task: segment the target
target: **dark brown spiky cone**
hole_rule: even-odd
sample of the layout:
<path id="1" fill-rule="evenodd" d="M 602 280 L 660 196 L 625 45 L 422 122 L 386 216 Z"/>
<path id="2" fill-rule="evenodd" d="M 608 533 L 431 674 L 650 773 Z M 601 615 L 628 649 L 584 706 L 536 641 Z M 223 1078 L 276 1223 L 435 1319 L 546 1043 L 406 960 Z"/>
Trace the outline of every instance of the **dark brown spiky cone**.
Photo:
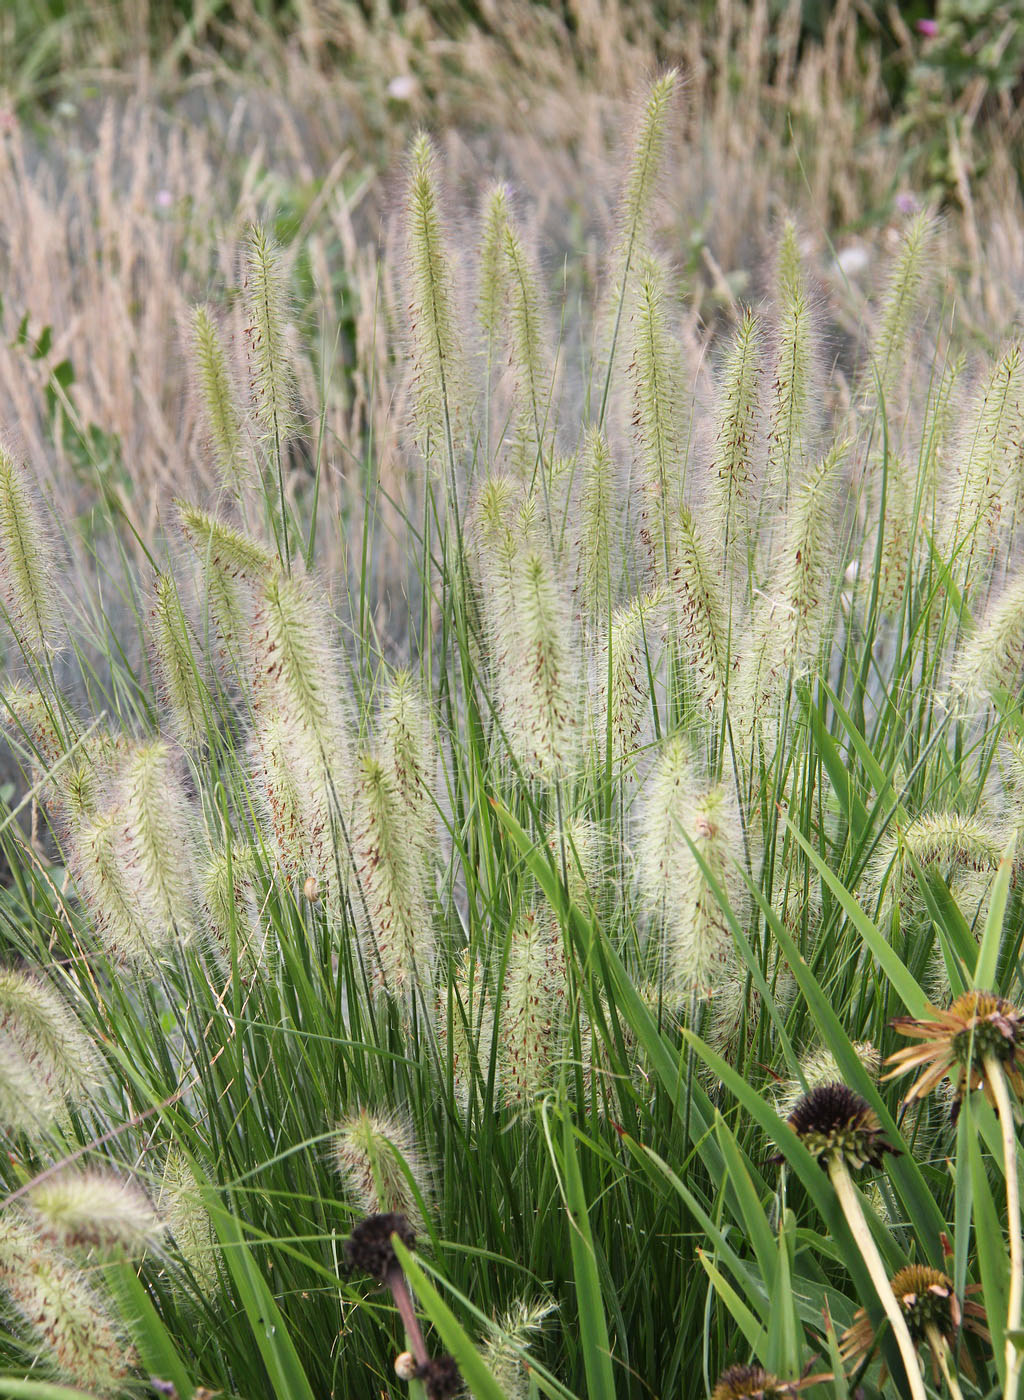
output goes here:
<path id="1" fill-rule="evenodd" d="M 462 1390 L 463 1381 L 454 1359 L 450 1354 L 443 1354 L 429 1360 L 417 1369 L 417 1375 L 424 1383 L 428 1400 L 449 1400 Z"/>
<path id="2" fill-rule="evenodd" d="M 793 1393 L 797 1387 L 782 1382 L 758 1365 L 734 1364 L 721 1373 L 712 1393 L 712 1400 L 778 1400 Z"/>
<path id="3" fill-rule="evenodd" d="M 382 1282 L 387 1282 L 389 1273 L 400 1268 L 391 1240 L 392 1235 L 396 1235 L 408 1249 L 415 1249 L 416 1235 L 405 1216 L 397 1213 L 385 1213 L 367 1217 L 354 1227 L 351 1235 L 345 1245 L 345 1256 L 349 1272 L 365 1272 Z"/>
<path id="4" fill-rule="evenodd" d="M 898 1156 L 898 1151 L 884 1137 L 878 1117 L 867 1101 L 846 1085 L 837 1082 L 816 1087 L 798 1101 L 787 1121 L 807 1149 L 824 1166 L 831 1157 L 840 1157 L 854 1170 L 866 1165 L 879 1166 L 886 1152 Z M 774 1160 L 780 1162 L 784 1159 L 778 1155 Z"/>

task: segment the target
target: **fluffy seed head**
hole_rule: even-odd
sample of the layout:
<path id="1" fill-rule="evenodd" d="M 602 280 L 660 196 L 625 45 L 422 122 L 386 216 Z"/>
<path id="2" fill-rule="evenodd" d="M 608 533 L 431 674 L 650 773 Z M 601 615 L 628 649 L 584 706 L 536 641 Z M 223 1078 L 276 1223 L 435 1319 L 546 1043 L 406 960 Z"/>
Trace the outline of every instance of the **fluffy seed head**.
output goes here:
<path id="1" fill-rule="evenodd" d="M 641 534 L 655 580 L 663 582 L 669 568 L 669 527 L 679 495 L 686 452 L 682 415 L 683 393 L 680 369 L 680 351 L 668 327 L 664 270 L 649 259 L 644 264 L 636 291 L 632 320 L 632 348 L 633 416 L 641 490 Z"/>
<path id="2" fill-rule="evenodd" d="M 800 1069 L 808 1090 L 840 1081 L 842 1076 L 838 1063 L 832 1051 L 823 1046 L 816 1046 L 805 1052 L 800 1061 Z M 788 1116 L 806 1091 L 798 1078 L 784 1081 L 776 1097 L 776 1107 L 780 1115 Z M 877 1079 L 881 1063 L 879 1052 L 868 1042 L 856 1042 L 853 1047 L 865 1068 L 872 1077 Z"/>
<path id="3" fill-rule="evenodd" d="M 161 1184 L 159 1207 L 179 1254 L 188 1267 L 200 1291 L 209 1298 L 219 1288 L 218 1245 L 212 1221 L 203 1201 L 198 1180 L 188 1159 L 180 1149 L 173 1148 L 168 1152 Z"/>
<path id="4" fill-rule="evenodd" d="M 905 348 L 928 281 L 931 268 L 930 248 L 935 232 L 934 220 L 928 211 L 922 210 L 914 217 L 905 230 L 895 257 L 888 273 L 886 286 L 880 307 L 872 355 L 872 387 L 877 390 L 888 414 L 892 414 L 894 405 L 888 400 L 899 379 L 905 360 Z"/>
<path id="5" fill-rule="evenodd" d="M 507 1400 L 528 1400 L 530 1385 L 529 1366 L 526 1354 L 530 1339 L 543 1328 L 545 1320 L 555 1309 L 554 1303 L 529 1303 L 521 1299 L 500 1318 L 483 1348 L 484 1360 Z"/>
<path id="6" fill-rule="evenodd" d="M 726 355 L 716 409 L 716 439 L 711 464 L 713 493 L 711 507 L 713 525 L 727 555 L 735 549 L 742 559 L 749 546 L 754 517 L 756 471 L 755 454 L 757 445 L 762 331 L 759 317 L 749 309 L 743 316 Z"/>
<path id="7" fill-rule="evenodd" d="M 13 1041 L 4 1036 L 0 1041 L 0 1124 L 12 1134 L 23 1133 L 32 1140 L 40 1140 L 53 1124 L 60 1110 L 60 1102 L 54 1092 L 53 1087 L 40 1078 Z"/>
<path id="8" fill-rule="evenodd" d="M 509 219 L 508 188 L 499 182 L 489 189 L 484 204 L 479 250 L 478 287 L 478 314 L 482 331 L 489 347 L 498 337 L 507 291 L 507 270 L 504 253 L 505 234 Z"/>
<path id="9" fill-rule="evenodd" d="M 777 317 L 772 386 L 770 390 L 768 472 L 769 480 L 788 497 L 791 477 L 798 469 L 808 446 L 813 350 L 813 332 L 811 307 L 806 288 L 795 226 L 787 222 L 779 250 L 776 279 Z"/>
<path id="10" fill-rule="evenodd" d="M 249 483 L 251 474 L 242 439 L 240 420 L 226 355 L 209 306 L 195 306 L 192 315 L 192 346 L 195 359 L 195 371 L 214 458 L 222 485 L 236 496 Z"/>
<path id="11" fill-rule="evenodd" d="M 128 760 L 120 792 L 120 805 L 124 815 L 122 851 L 126 881 L 152 929 L 151 937 L 157 945 L 190 938 L 195 931 L 197 910 L 195 816 L 166 744 L 158 741 L 138 746 Z"/>
<path id="12" fill-rule="evenodd" d="M 2 703 L 5 708 L 3 719 L 17 740 L 30 748 L 34 762 L 50 767 L 65 753 L 65 743 L 60 730 L 54 705 L 39 689 L 28 687 L 16 682 L 5 682 Z"/>
<path id="13" fill-rule="evenodd" d="M 583 476 L 580 501 L 579 582 L 582 610 L 591 624 L 607 617 L 616 592 L 616 584 L 613 578 L 613 554 L 618 535 L 615 469 L 606 437 L 600 429 L 590 427 L 585 435 L 582 457 Z"/>
<path id="14" fill-rule="evenodd" d="M 222 946 L 228 950 L 236 940 L 238 960 L 244 975 L 250 976 L 266 969 L 268 961 L 268 926 L 264 924 L 257 890 L 258 868 L 255 850 L 249 846 L 234 846 L 210 852 L 200 879 L 203 905 L 211 926 Z"/>
<path id="15" fill-rule="evenodd" d="M 658 632 L 657 611 L 661 602 L 661 594 L 643 595 L 613 612 L 605 645 L 598 650 L 596 661 L 596 687 L 597 705 L 594 717 L 599 749 L 604 752 L 606 737 L 610 731 L 612 761 L 619 772 L 634 759 L 645 735 L 651 707 L 650 677 L 658 668 Z"/>
<path id="16" fill-rule="evenodd" d="M 502 1002 L 498 1019 L 500 1091 L 503 1101 L 511 1107 L 525 1106 L 549 1084 L 560 1052 L 567 1004 L 567 989 L 562 941 L 558 926 L 535 910 L 526 910 L 512 929 L 502 988 Z"/>
<path id="17" fill-rule="evenodd" d="M 549 428 L 548 422 L 553 371 L 545 333 L 545 316 L 538 277 L 517 230 L 506 222 L 503 241 L 508 315 L 508 347 L 517 403 L 519 469 L 525 473 L 531 473 L 538 454 L 543 452 Z"/>
<path id="18" fill-rule="evenodd" d="M 632 140 L 625 185 L 622 194 L 618 214 L 620 246 L 617 258 L 616 290 L 628 273 L 633 254 L 644 247 L 661 165 L 669 114 L 678 83 L 678 70 L 671 69 L 652 83 L 646 96 Z"/>
<path id="19" fill-rule="evenodd" d="M 426 1176 L 409 1126 L 394 1115 L 377 1115 L 361 1109 L 338 1125 L 334 1143 L 334 1159 L 348 1194 L 359 1207 L 369 1213 L 396 1212 L 418 1226 L 422 1220 L 418 1199 L 425 1199 L 427 1192 Z"/>
<path id="20" fill-rule="evenodd" d="M 87 1390 L 90 1394 L 105 1397 L 122 1391 L 128 1375 L 128 1358 L 125 1345 L 102 1298 L 66 1259 L 42 1242 L 24 1218 L 9 1210 L 0 1221 L 0 1286 L 31 1337 L 34 1351 L 64 1380 Z"/>
<path id="21" fill-rule="evenodd" d="M 0 444 L 0 593 L 7 620 L 19 644 L 31 654 L 54 645 L 58 620 L 51 564 L 53 553 L 38 505 L 30 488 L 24 468 L 17 465 L 13 457 Z"/>
<path id="22" fill-rule="evenodd" d="M 53 988 L 36 976 L 4 968 L 0 973 L 0 1035 L 5 1043 L 15 1049 L 40 1085 L 45 1086 L 47 1095 L 53 1094 L 74 1105 L 82 1104 L 99 1083 L 98 1060 L 95 1049 L 84 1033 L 70 1008 Z"/>
<path id="23" fill-rule="evenodd" d="M 245 272 L 246 330 L 249 386 L 254 417 L 266 436 L 271 454 L 278 455 L 295 429 L 295 375 L 288 348 L 288 297 L 281 249 L 260 225 L 250 228 L 247 242 Z"/>
<path id="24" fill-rule="evenodd" d="M 421 690 L 408 671 L 395 671 L 388 680 L 382 700 L 378 725 L 381 763 L 390 775 L 407 816 L 407 839 L 429 860 L 432 856 L 436 827 L 436 812 L 434 789 L 437 773 L 437 750 L 433 740 L 429 707 Z"/>
<path id="25" fill-rule="evenodd" d="M 60 1245 L 64 1249 L 97 1249 L 103 1252 L 133 1255 L 143 1252 L 159 1239 L 165 1227 L 139 1185 L 105 1170 L 76 1171 L 66 1170 L 44 1178 L 29 1191 L 28 1200 L 36 1219 L 41 1238 Z"/>
<path id="26" fill-rule="evenodd" d="M 995 597 L 977 631 L 964 644 L 954 666 L 951 681 L 954 698 L 961 706 L 965 702 L 986 702 L 1004 693 L 1015 699 L 1024 679 L 1024 573 L 1019 573 Z"/>
<path id="27" fill-rule="evenodd" d="M 203 690 L 198 654 L 191 628 L 183 609 L 174 579 L 167 573 L 158 573 L 154 583 L 154 598 L 149 620 L 151 641 L 162 693 L 171 715 L 176 735 L 186 747 L 197 747 L 205 733 Z"/>
<path id="28" fill-rule="evenodd" d="M 670 535 L 670 586 L 676 614 L 678 634 L 689 665 L 689 674 L 698 699 L 709 712 L 720 704 L 727 684 L 729 641 L 726 604 L 722 594 L 722 579 L 709 562 L 709 554 L 697 521 L 685 505 L 680 505 L 672 520 Z"/>
<path id="29" fill-rule="evenodd" d="M 82 822 L 76 831 L 73 858 L 76 882 L 109 957 L 141 966 L 149 966 L 169 947 L 167 926 L 149 922 L 147 908 L 140 903 L 133 881 L 129 881 L 125 837 L 125 812 L 119 808 Z"/>

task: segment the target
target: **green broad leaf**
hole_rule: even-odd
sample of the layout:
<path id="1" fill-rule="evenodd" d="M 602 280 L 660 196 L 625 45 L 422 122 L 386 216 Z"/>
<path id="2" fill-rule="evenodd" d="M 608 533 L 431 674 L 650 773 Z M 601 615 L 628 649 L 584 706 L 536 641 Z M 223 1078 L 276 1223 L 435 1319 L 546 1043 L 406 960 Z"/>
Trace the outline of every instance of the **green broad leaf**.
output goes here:
<path id="1" fill-rule="evenodd" d="M 126 1260 L 117 1260 L 105 1265 L 104 1275 L 138 1352 L 144 1368 L 150 1374 L 172 1383 L 179 1397 L 190 1397 L 197 1388 L 170 1334 L 158 1314 L 148 1293 L 130 1262 Z"/>
<path id="2" fill-rule="evenodd" d="M 732 1285 L 721 1272 L 703 1249 L 697 1249 L 697 1255 L 711 1281 L 716 1293 L 721 1299 L 739 1328 L 752 1352 L 759 1357 L 763 1354 L 767 1335 L 766 1331 L 761 1325 Z"/>
<path id="3" fill-rule="evenodd" d="M 806 961 L 800 954 L 791 935 L 757 889 L 755 895 L 804 997 L 823 1042 L 831 1048 L 847 1083 L 871 1104 L 894 1147 L 901 1139 L 901 1134 L 873 1079 L 865 1069 L 831 1004 Z M 914 1157 L 906 1152 L 889 1160 L 889 1174 L 915 1226 L 924 1251 L 935 1267 L 943 1267 L 940 1236 L 945 1227 L 945 1221 Z M 808 854 L 815 855 L 807 845 Z"/>
<path id="4" fill-rule="evenodd" d="M 991 989 L 995 984 L 998 961 L 1017 838 L 1015 832 L 1003 854 L 992 889 L 975 970 L 973 985 L 975 989 Z"/>
<path id="5" fill-rule="evenodd" d="M 257 1265 L 245 1240 L 240 1223 L 234 1214 L 223 1208 L 218 1192 L 206 1186 L 202 1191 L 204 1201 L 223 1249 L 223 1256 L 232 1277 L 277 1400 L 317 1400 L 272 1293 Z"/>
<path id="6" fill-rule="evenodd" d="M 570 1243 L 579 1317 L 580 1334 L 589 1400 L 615 1400 L 615 1386 L 610 1344 L 600 1276 L 589 1218 L 589 1210 L 578 1160 L 571 1117 L 564 1114 L 561 1150 L 558 1156 L 563 1178 L 562 1188 L 565 1207 L 570 1220 Z"/>
<path id="7" fill-rule="evenodd" d="M 992 1353 L 998 1368 L 1001 1386 L 1005 1383 L 1005 1327 L 1008 1293 L 1008 1253 L 1004 1239 L 1002 1222 L 992 1195 L 975 1121 L 971 1098 L 966 1097 L 962 1107 L 958 1127 L 958 1160 L 968 1162 L 973 1200 L 974 1229 L 980 1278 L 982 1284 L 988 1325 L 992 1338 Z"/>
<path id="8" fill-rule="evenodd" d="M 797 1310 L 793 1281 L 795 1234 L 795 1218 L 791 1209 L 787 1207 L 783 1211 L 777 1239 L 777 1266 L 771 1313 L 772 1321 L 765 1364 L 769 1370 L 784 1375 L 797 1375 L 804 1356 L 806 1346 L 803 1328 Z"/>
<path id="9" fill-rule="evenodd" d="M 470 1339 L 433 1284 L 419 1265 L 415 1257 L 397 1237 L 393 1237 L 395 1252 L 418 1301 L 436 1329 L 444 1345 L 454 1358 L 464 1379 L 476 1400 L 505 1400 L 503 1392 Z"/>
<path id="10" fill-rule="evenodd" d="M 872 956 L 876 959 L 909 1013 L 915 1017 L 924 1017 L 928 1004 L 927 998 L 919 985 L 873 921 L 822 859 L 791 820 L 784 815 L 783 819 L 794 838 L 837 900 L 852 925 L 860 935 Z"/>
<path id="11" fill-rule="evenodd" d="M 774 1290 L 776 1277 L 776 1240 L 766 1215 L 756 1192 L 747 1162 L 733 1134 L 720 1114 L 716 1114 L 715 1129 L 738 1205 L 744 1232 L 753 1249 L 768 1294 Z"/>

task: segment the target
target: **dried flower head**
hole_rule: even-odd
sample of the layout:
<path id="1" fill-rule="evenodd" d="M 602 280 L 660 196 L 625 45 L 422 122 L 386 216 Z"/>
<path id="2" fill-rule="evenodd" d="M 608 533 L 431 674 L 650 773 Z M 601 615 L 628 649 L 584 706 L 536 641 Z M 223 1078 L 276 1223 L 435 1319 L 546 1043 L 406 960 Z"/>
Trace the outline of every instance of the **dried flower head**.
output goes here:
<path id="1" fill-rule="evenodd" d="M 400 1268 L 391 1240 L 395 1233 L 407 1248 L 414 1249 L 416 1242 L 415 1232 L 405 1216 L 397 1213 L 385 1213 L 366 1217 L 355 1226 L 345 1246 L 345 1257 L 349 1272 L 364 1272 L 381 1281 L 386 1281 L 389 1274 Z"/>
<path id="2" fill-rule="evenodd" d="M 961 1308 L 952 1280 L 942 1272 L 928 1266 L 915 1264 L 904 1267 L 891 1276 L 892 1289 L 903 1312 L 912 1338 L 917 1345 L 932 1340 L 933 1333 L 948 1344 L 954 1342 L 961 1329 L 968 1330 L 987 1340 L 989 1335 L 985 1323 L 985 1311 L 982 1305 L 968 1297 Z M 865 1311 L 861 1308 L 855 1313 L 853 1322 L 840 1339 L 840 1354 L 844 1361 L 858 1364 L 872 1349 L 875 1339 L 874 1329 Z M 966 1293 L 976 1293 L 980 1285 L 972 1285 Z"/>
<path id="3" fill-rule="evenodd" d="M 463 1382 L 453 1357 L 447 1353 L 437 1357 L 431 1358 L 417 1368 L 416 1377 L 424 1382 L 426 1393 L 428 1400 L 445 1400 L 458 1394 L 462 1390 Z"/>
<path id="4" fill-rule="evenodd" d="M 985 1070 L 985 1061 L 996 1060 L 1016 1093 L 1024 1098 L 1024 1079 L 1020 1073 L 1024 1057 L 1024 1012 L 992 991 L 971 990 L 956 998 L 946 1011 L 933 1007 L 928 1019 L 898 1018 L 892 1022 L 896 1030 L 920 1042 L 893 1053 L 886 1062 L 893 1066 L 886 1079 L 918 1068 L 921 1072 L 904 1099 L 905 1104 L 924 1097 L 948 1075 L 956 1090 L 954 1117 L 965 1092 L 983 1086 L 991 1102 L 992 1094 Z"/>
<path id="5" fill-rule="evenodd" d="M 797 1386 L 782 1382 L 758 1365 L 734 1364 L 721 1373 L 712 1393 L 712 1400 L 773 1400 L 793 1393 Z"/>
<path id="6" fill-rule="evenodd" d="M 866 1100 L 846 1085 L 836 1082 L 815 1088 L 801 1098 L 787 1120 L 789 1125 L 820 1164 L 827 1165 L 830 1158 L 842 1158 L 850 1168 L 880 1165 L 886 1151 L 897 1155 L 897 1150 L 885 1139 L 877 1116 Z"/>

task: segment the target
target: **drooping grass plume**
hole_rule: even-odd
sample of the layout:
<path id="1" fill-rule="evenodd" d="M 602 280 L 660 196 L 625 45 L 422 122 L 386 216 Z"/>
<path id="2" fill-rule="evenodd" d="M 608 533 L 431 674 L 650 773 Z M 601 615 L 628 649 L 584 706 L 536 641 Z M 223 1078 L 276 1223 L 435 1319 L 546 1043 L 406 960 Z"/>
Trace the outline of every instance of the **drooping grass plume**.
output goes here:
<path id="1" fill-rule="evenodd" d="M 871 355 L 871 365 L 867 378 L 867 388 L 876 392 L 879 405 L 891 417 L 897 408 L 893 395 L 905 365 L 907 343 L 924 297 L 932 266 L 930 253 L 936 230 L 933 217 L 928 210 L 921 210 L 911 220 L 904 231 L 895 257 L 888 271 L 885 290 L 879 308 Z"/>
<path id="2" fill-rule="evenodd" d="M 422 690 L 409 671 L 399 669 L 389 677 L 382 697 L 378 722 L 380 761 L 392 780 L 402 805 L 406 839 L 425 862 L 432 859 L 437 825 L 437 812 L 434 791 L 437 778 L 438 756 L 432 733 L 430 710 Z"/>
<path id="3" fill-rule="evenodd" d="M 259 887 L 259 870 L 257 853 L 252 846 L 234 844 L 210 852 L 202 870 L 200 883 L 203 907 L 210 926 L 226 954 L 235 948 L 243 975 L 252 976 L 267 968 L 270 957 L 268 921 L 264 918 Z"/>
<path id="4" fill-rule="evenodd" d="M 538 277 L 518 232 L 510 222 L 505 224 L 503 242 L 507 293 L 508 349 L 517 403 L 516 414 L 518 429 L 515 458 L 518 471 L 529 479 L 536 469 L 545 473 L 545 455 L 550 434 L 550 400 L 553 384 L 553 367 L 551 354 L 546 342 L 545 317 Z"/>
<path id="5" fill-rule="evenodd" d="M 222 485 L 233 495 L 238 496 L 251 480 L 250 466 L 244 446 L 235 394 L 223 345 L 210 307 L 201 305 L 194 308 L 192 316 L 192 346 L 195 359 L 195 368 L 214 459 Z"/>
<path id="6" fill-rule="evenodd" d="M 996 871 L 1005 849 L 1008 834 L 1001 826 L 979 816 L 948 811 L 944 812 L 925 812 L 914 818 L 903 830 L 889 829 L 883 834 L 867 874 L 866 888 L 875 897 L 885 884 L 887 908 L 900 907 L 917 891 L 917 880 L 913 865 L 906 854 L 910 852 L 923 869 L 958 870 L 992 875 Z"/>
<path id="7" fill-rule="evenodd" d="M 604 645 L 598 648 L 596 659 L 596 697 L 594 721 L 599 751 L 603 753 L 610 735 L 611 761 L 621 771 L 635 759 L 648 728 L 651 707 L 650 692 L 652 676 L 658 671 L 661 646 L 659 611 L 662 599 L 660 593 L 651 593 L 635 599 L 613 612 Z"/>
<path id="8" fill-rule="evenodd" d="M 941 541 L 943 556 L 953 560 L 954 576 L 964 591 L 974 587 L 988 572 L 1007 529 L 1014 523 L 1021 486 L 1020 446 L 1024 425 L 1024 359 L 1020 345 L 1014 345 L 998 360 L 975 399 L 960 437 L 945 495 Z"/>
<path id="9" fill-rule="evenodd" d="M 498 1319 L 494 1326 L 494 1333 L 488 1337 L 482 1349 L 482 1354 L 488 1368 L 507 1400 L 528 1400 L 530 1389 L 529 1363 L 527 1357 L 529 1343 L 532 1337 L 541 1331 L 547 1319 L 555 1309 L 551 1301 L 530 1303 L 520 1299 Z"/>
<path id="10" fill-rule="evenodd" d="M 151 937 L 158 946 L 174 940 L 187 941 L 197 930 L 196 839 L 194 814 L 165 742 L 157 741 L 139 745 L 129 757 L 121 783 L 119 804 L 123 817 L 120 850 L 126 882 L 135 896 Z"/>
<path id="11" fill-rule="evenodd" d="M 175 733 L 185 747 L 196 747 L 204 737 L 206 726 L 201 670 L 191 627 L 183 609 L 175 581 L 169 573 L 159 572 L 154 583 L 154 598 L 149 620 L 151 641 L 164 700 L 170 714 Z"/>
<path id="12" fill-rule="evenodd" d="M 729 346 L 725 359 L 715 415 L 716 438 L 711 463 L 711 518 L 716 541 L 721 543 L 724 560 L 745 559 L 752 545 L 751 531 L 756 519 L 757 453 L 759 434 L 759 403 L 763 334 L 760 316 L 748 309 L 744 314 Z"/>
<path id="13" fill-rule="evenodd" d="M 392 773 L 375 757 L 364 753 L 357 761 L 356 813 L 353 838 L 353 855 L 357 882 L 356 915 L 366 942 L 366 960 L 375 984 L 389 995 L 411 1000 L 430 983 L 434 957 L 434 936 L 426 886 L 428 869 L 422 829 L 402 796 Z"/>
<path id="14" fill-rule="evenodd" d="M 112 959 L 148 968 L 167 951 L 171 943 L 171 930 L 165 922 L 149 918 L 149 908 L 139 901 L 137 883 L 129 873 L 126 852 L 126 814 L 123 808 L 113 808 L 89 817 L 76 827 L 71 855 L 71 867 L 77 885 L 103 946 Z"/>
<path id="15" fill-rule="evenodd" d="M 638 870 L 641 898 L 660 939 L 666 1003 L 674 1008 L 689 1008 L 693 1001 L 711 997 L 731 968 L 734 957 L 733 942 L 727 919 L 696 856 L 696 850 L 727 895 L 735 912 L 740 916 L 745 902 L 734 864 L 743 854 L 734 805 L 724 786 L 701 784 L 684 739 L 674 736 L 667 743 L 645 786 L 643 823 L 638 844 Z"/>
<path id="16" fill-rule="evenodd" d="M 0 1127 L 13 1136 L 23 1134 L 33 1141 L 41 1139 L 56 1121 L 60 1110 L 60 1103 L 53 1091 L 53 1086 L 39 1077 L 35 1066 L 29 1063 L 14 1042 L 5 1036 L 0 1041 Z"/>
<path id="17" fill-rule="evenodd" d="M 104 1299 L 58 1251 L 44 1244 L 22 1215 L 9 1209 L 0 1221 L 0 1288 L 31 1338 L 40 1362 L 60 1380 L 85 1388 L 91 1394 L 104 1397 L 121 1392 L 129 1376 L 129 1353 Z"/>
<path id="18" fill-rule="evenodd" d="M 203 569 L 203 601 L 226 654 L 236 668 L 240 668 L 245 660 L 253 613 L 255 585 L 272 573 L 276 563 L 275 557 L 258 542 L 233 526 L 189 503 L 181 502 L 179 510 L 183 534 L 194 550 Z"/>
<path id="19" fill-rule="evenodd" d="M 82 1105 L 100 1083 L 99 1060 L 94 1046 L 82 1029 L 74 1013 L 55 989 L 33 974 L 9 968 L 0 970 L 0 1033 L 6 1046 L 14 1050 L 31 1072 L 39 1089 L 49 1099 L 56 1099 L 77 1106 Z"/>
<path id="20" fill-rule="evenodd" d="M 160 1214 L 165 1221 L 178 1254 L 188 1267 L 199 1291 L 211 1298 L 220 1286 L 219 1247 L 211 1218 L 202 1198 L 199 1181 L 186 1155 L 179 1148 L 173 1147 L 168 1152 L 161 1180 L 158 1202 Z"/>
<path id="21" fill-rule="evenodd" d="M 438 187 L 437 160 L 428 136 L 420 132 L 411 149 L 405 201 L 406 282 L 410 317 L 411 351 L 416 393 L 415 410 L 417 436 L 421 454 L 428 467 L 446 481 L 450 492 L 455 490 L 456 447 L 463 378 L 458 319 L 455 305 L 453 272 L 444 241 Z"/>
<path id="22" fill-rule="evenodd" d="M 680 504 L 670 523 L 669 572 L 671 596 L 674 602 L 676 622 L 676 636 L 687 665 L 687 676 L 702 707 L 709 712 L 719 706 L 725 694 L 729 676 L 730 630 L 727 605 L 722 588 L 722 581 L 713 564 L 699 524 L 687 506 Z"/>
<path id="23" fill-rule="evenodd" d="M 54 765 L 65 752 L 65 741 L 57 722 L 57 715 L 53 702 L 39 689 L 15 682 L 11 682 L 4 685 L 2 702 L 6 712 L 2 717 L 12 734 L 31 749 L 33 760 L 47 767 Z"/>
<path id="24" fill-rule="evenodd" d="M 508 287 L 508 264 L 506 258 L 506 231 L 509 220 L 509 194 L 507 186 L 497 182 L 490 187 L 484 199 L 478 257 L 477 313 L 489 355 L 492 347 L 498 342 Z"/>
<path id="25" fill-rule="evenodd" d="M 0 443 L 0 594 L 6 618 L 20 646 L 31 656 L 59 646 L 57 600 L 52 569 L 53 549 L 39 506 L 29 485 L 25 468 L 17 464 L 12 455 Z"/>
<path id="26" fill-rule="evenodd" d="M 40 1238 L 67 1251 L 81 1250 L 128 1256 L 139 1255 L 158 1242 L 165 1227 L 152 1204 L 139 1185 L 108 1170 L 94 1168 L 83 1171 L 68 1169 L 46 1176 L 32 1187 L 27 1198 Z"/>
<path id="27" fill-rule="evenodd" d="M 614 554 L 619 532 L 616 473 L 607 439 L 602 430 L 592 427 L 585 433 L 582 456 L 582 483 L 580 497 L 578 587 L 583 615 L 591 626 L 607 617 L 617 592 L 617 582 L 613 575 Z"/>
<path id="28" fill-rule="evenodd" d="M 598 410 L 598 427 L 603 427 L 616 363 L 619 332 L 633 270 L 641 254 L 646 251 L 648 230 L 660 173 L 669 116 L 678 81 L 678 71 L 672 69 L 653 82 L 646 96 L 632 140 L 626 176 L 617 212 L 618 239 L 611 259 L 609 281 L 612 304 L 604 382 Z"/>
<path id="29" fill-rule="evenodd" d="M 559 929 L 537 909 L 527 909 L 519 916 L 510 933 L 497 1025 L 499 1060 L 499 1093 L 505 1105 L 525 1109 L 551 1082 L 561 1054 L 567 1003 L 564 957 Z"/>
<path id="30" fill-rule="evenodd" d="M 1006 696 L 1014 703 L 1024 680 L 1024 574 L 1017 573 L 992 600 L 976 632 L 963 643 L 953 668 L 951 682 L 954 699 L 961 705 L 968 703 L 973 706 Z"/>
<path id="31" fill-rule="evenodd" d="M 682 414 L 684 400 L 679 347 L 669 332 L 664 269 L 648 258 L 641 269 L 633 303 L 631 330 L 631 376 L 633 387 L 633 421 L 641 490 L 641 537 L 654 579 L 663 582 L 670 571 L 669 531 L 682 486 L 686 453 Z"/>
<path id="32" fill-rule="evenodd" d="M 416 1147 L 410 1127 L 395 1114 L 375 1114 L 361 1108 L 339 1124 L 333 1143 L 334 1162 L 342 1178 L 346 1192 L 356 1206 L 366 1214 L 395 1212 L 407 1218 L 415 1229 L 422 1228 L 421 1202 L 429 1197 L 429 1187 L 421 1156 Z"/>
<path id="33" fill-rule="evenodd" d="M 795 226 L 789 221 L 785 227 L 778 254 L 776 273 L 776 308 L 777 320 L 768 413 L 768 481 L 788 500 L 791 483 L 810 447 L 810 409 L 814 354 L 814 337 L 811 306 Z"/>

